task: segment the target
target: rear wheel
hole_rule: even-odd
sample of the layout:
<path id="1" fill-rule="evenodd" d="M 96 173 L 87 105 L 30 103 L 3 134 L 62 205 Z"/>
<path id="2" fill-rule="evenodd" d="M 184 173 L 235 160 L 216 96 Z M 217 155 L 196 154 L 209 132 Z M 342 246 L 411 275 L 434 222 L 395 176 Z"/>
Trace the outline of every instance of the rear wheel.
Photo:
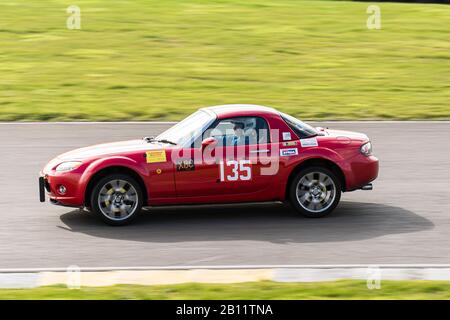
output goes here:
<path id="1" fill-rule="evenodd" d="M 138 182 L 133 178 L 124 174 L 111 174 L 103 178 L 95 184 L 91 198 L 91 205 L 92 211 L 96 213 L 103 221 L 111 225 L 124 225 L 130 222 L 140 213 L 143 202 L 143 196 L 141 188 Z"/>
<path id="2" fill-rule="evenodd" d="M 316 218 L 325 216 L 332 212 L 340 201 L 341 191 L 341 185 L 339 180 L 333 172 L 323 167 L 312 167 L 301 170 L 293 180 L 290 187 L 290 197 L 291 203 L 295 209 L 307 217 Z"/>

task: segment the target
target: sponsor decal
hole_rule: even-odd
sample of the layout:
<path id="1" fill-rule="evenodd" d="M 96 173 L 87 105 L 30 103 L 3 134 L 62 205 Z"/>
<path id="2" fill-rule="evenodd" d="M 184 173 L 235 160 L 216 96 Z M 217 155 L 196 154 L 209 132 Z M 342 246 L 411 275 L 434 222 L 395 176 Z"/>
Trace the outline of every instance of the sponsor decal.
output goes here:
<path id="1" fill-rule="evenodd" d="M 146 154 L 146 159 L 147 163 L 151 163 L 166 162 L 166 155 L 165 150 L 153 150 L 151 151 L 147 151 Z"/>
<path id="2" fill-rule="evenodd" d="M 289 148 L 287 149 L 280 149 L 280 156 L 289 156 L 298 155 L 298 149 L 296 148 Z"/>
<path id="3" fill-rule="evenodd" d="M 194 171 L 195 169 L 194 159 L 188 159 L 186 160 L 181 160 L 176 163 L 176 170 L 179 171 Z"/>
<path id="4" fill-rule="evenodd" d="M 309 138 L 305 139 L 301 139 L 300 142 L 302 147 L 316 147 L 318 146 L 318 142 L 316 138 Z"/>
<path id="5" fill-rule="evenodd" d="M 283 142 L 282 145 L 285 146 L 296 146 L 298 143 L 298 141 L 290 141 L 288 142 Z"/>
<path id="6" fill-rule="evenodd" d="M 282 139 L 285 140 L 291 140 L 291 133 L 289 132 L 282 132 Z"/>

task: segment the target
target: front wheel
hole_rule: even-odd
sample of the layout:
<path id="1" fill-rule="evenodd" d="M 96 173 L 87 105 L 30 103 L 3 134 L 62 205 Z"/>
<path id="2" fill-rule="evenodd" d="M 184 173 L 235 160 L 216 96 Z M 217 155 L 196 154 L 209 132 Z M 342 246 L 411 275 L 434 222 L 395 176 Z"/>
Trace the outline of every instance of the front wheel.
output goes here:
<path id="1" fill-rule="evenodd" d="M 91 205 L 92 211 L 96 213 L 103 221 L 111 225 L 125 225 L 132 221 L 140 212 L 143 204 L 143 196 L 141 188 L 138 182 L 133 178 L 124 174 L 112 174 L 103 178 L 95 184 L 91 198 Z"/>
<path id="2" fill-rule="evenodd" d="M 311 218 L 316 218 L 325 216 L 332 212 L 340 201 L 341 191 L 341 185 L 339 180 L 333 172 L 323 167 L 311 167 L 300 171 L 293 180 L 290 186 L 290 201 L 294 208 L 305 216 Z"/>

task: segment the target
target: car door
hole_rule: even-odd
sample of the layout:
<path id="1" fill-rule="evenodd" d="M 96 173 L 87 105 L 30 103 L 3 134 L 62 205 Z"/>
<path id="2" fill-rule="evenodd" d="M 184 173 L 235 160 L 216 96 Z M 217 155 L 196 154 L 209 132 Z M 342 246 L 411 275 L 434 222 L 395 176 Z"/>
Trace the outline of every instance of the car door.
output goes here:
<path id="1" fill-rule="evenodd" d="M 264 174 L 264 168 L 270 165 L 270 160 L 272 156 L 272 146 L 269 135 L 269 127 L 266 120 L 260 117 L 238 117 L 218 120 L 207 129 L 200 139 L 214 138 L 218 144 L 209 150 L 202 150 L 200 145 L 183 150 L 184 155 L 175 163 L 176 169 L 175 176 L 177 197 L 208 197 L 222 195 L 245 194 L 259 193 L 269 188 L 274 175 Z M 237 123 L 245 131 L 237 140 L 234 129 Z M 201 161 L 199 161 L 199 151 L 201 155 Z"/>

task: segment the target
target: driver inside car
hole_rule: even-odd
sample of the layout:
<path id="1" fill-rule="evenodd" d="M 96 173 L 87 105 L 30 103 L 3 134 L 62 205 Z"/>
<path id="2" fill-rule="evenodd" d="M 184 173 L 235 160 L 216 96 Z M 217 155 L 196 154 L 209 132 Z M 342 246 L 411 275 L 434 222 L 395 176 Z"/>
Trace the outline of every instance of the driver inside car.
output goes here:
<path id="1" fill-rule="evenodd" d="M 236 122 L 237 123 L 234 123 L 233 131 L 234 129 L 234 134 L 231 138 L 231 142 L 229 145 L 233 146 L 244 145 L 246 142 L 246 138 L 244 130 L 245 126 L 244 124 L 240 122 Z"/>

